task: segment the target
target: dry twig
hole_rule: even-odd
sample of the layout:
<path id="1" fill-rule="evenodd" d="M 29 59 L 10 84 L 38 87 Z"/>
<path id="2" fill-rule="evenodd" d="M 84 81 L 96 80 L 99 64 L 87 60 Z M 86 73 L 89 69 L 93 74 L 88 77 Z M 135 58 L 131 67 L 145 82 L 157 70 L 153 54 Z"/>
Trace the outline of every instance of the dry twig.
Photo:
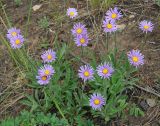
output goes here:
<path id="1" fill-rule="evenodd" d="M 140 89 L 148 93 L 150 93 L 160 98 L 160 94 L 159 93 L 155 93 L 157 92 L 153 89 L 149 87 L 145 88 L 142 87 L 138 85 L 134 85 L 135 87 Z"/>

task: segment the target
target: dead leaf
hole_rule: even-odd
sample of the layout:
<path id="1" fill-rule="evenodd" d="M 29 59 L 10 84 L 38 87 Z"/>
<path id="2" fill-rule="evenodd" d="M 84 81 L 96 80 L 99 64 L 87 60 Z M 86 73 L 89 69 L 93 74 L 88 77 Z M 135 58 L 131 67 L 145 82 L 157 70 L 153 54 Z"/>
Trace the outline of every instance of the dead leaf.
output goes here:
<path id="1" fill-rule="evenodd" d="M 156 103 L 155 99 L 147 99 L 147 103 L 150 107 L 154 107 L 156 104 Z"/>
<path id="2" fill-rule="evenodd" d="M 129 15 L 129 17 L 130 19 L 135 17 L 135 15 Z"/>
<path id="3" fill-rule="evenodd" d="M 40 5 L 35 5 L 32 7 L 33 11 L 36 11 L 41 8 L 42 4 L 38 4 Z"/>
<path id="4" fill-rule="evenodd" d="M 124 30 L 126 26 L 125 24 L 120 24 L 122 25 L 117 25 L 118 30 Z"/>

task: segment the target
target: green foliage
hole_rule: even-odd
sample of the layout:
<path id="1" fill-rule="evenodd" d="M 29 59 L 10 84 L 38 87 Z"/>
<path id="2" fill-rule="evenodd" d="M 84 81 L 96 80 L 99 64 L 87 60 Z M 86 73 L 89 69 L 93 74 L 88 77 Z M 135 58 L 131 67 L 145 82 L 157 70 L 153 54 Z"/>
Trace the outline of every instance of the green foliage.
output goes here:
<path id="1" fill-rule="evenodd" d="M 140 116 L 144 116 L 144 112 L 134 104 L 130 106 L 129 114 L 137 117 Z"/>
<path id="2" fill-rule="evenodd" d="M 2 126 L 36 126 L 40 125 L 43 126 L 41 125 L 57 126 L 66 126 L 67 124 L 66 120 L 60 119 L 57 118 L 55 114 L 53 114 L 53 115 L 49 113 L 45 115 L 45 114 L 41 112 L 36 112 L 38 113 L 33 114 L 27 111 L 22 111 L 20 115 L 15 118 L 12 117 L 2 121 L 0 124 Z"/>
<path id="3" fill-rule="evenodd" d="M 128 105 L 127 100 L 127 96 L 123 92 L 128 88 L 132 88 L 132 85 L 136 83 L 137 79 L 132 77 L 132 74 L 137 71 L 137 70 L 130 65 L 127 59 L 125 52 L 121 53 L 118 59 L 119 60 L 115 59 L 115 52 L 109 54 L 108 58 L 105 59 L 105 61 L 111 62 L 115 68 L 115 71 L 111 78 L 112 79 L 101 79 L 97 74 L 94 81 L 90 81 L 86 84 L 91 88 L 88 92 L 84 92 L 82 88 L 83 86 L 79 85 L 77 75 L 74 71 L 71 65 L 71 60 L 64 59 L 67 54 L 68 48 L 65 43 L 57 53 L 57 60 L 51 64 L 54 68 L 56 72 L 53 78 L 50 83 L 46 86 L 39 86 L 36 81 L 35 77 L 37 73 L 28 73 L 27 76 L 31 81 L 29 82 L 33 82 L 27 85 L 35 89 L 34 95 L 26 95 L 27 100 L 26 98 L 20 102 L 30 107 L 32 113 L 33 112 L 42 111 L 46 113 L 51 109 L 56 107 L 59 114 L 65 119 L 68 117 L 67 119 L 71 125 L 83 123 L 87 123 L 89 121 L 84 119 L 85 115 L 90 111 L 94 117 L 100 116 L 107 122 L 112 118 L 117 116 L 117 115 L 121 116 Z M 89 111 L 86 110 L 85 107 L 89 107 L 89 95 L 95 92 L 100 92 L 106 99 L 106 104 L 102 111 L 96 111 L 89 109 Z M 90 64 L 95 64 L 95 60 Z M 41 63 L 38 65 L 41 66 Z"/>
<path id="4" fill-rule="evenodd" d="M 85 119 L 80 117 L 79 115 L 78 117 L 76 117 L 77 126 L 94 126 L 93 122 L 89 120 L 85 120 Z"/>
<path id="5" fill-rule="evenodd" d="M 114 53 L 112 53 L 108 56 L 108 60 L 107 61 L 111 62 L 114 66 L 116 71 L 115 71 L 110 80 L 106 79 L 102 80 L 99 76 L 96 76 L 95 81 L 89 83 L 92 88 L 93 89 L 89 92 L 95 93 L 93 92 L 99 92 L 107 99 L 105 107 L 103 108 L 101 112 L 98 112 L 92 111 L 92 114 L 96 117 L 100 116 L 106 120 L 106 122 L 110 120 L 112 118 L 118 116 L 116 115 L 122 116 L 120 115 L 125 114 L 124 111 L 128 105 L 127 101 L 127 97 L 123 92 L 129 88 L 132 88 L 132 85 L 136 83 L 137 81 L 137 79 L 133 78 L 132 75 L 136 70 L 135 68 L 131 67 L 127 59 L 127 57 L 125 53 L 123 51 L 118 59 L 119 60 L 115 59 Z"/>
<path id="6" fill-rule="evenodd" d="M 79 89 L 77 80 L 77 76 L 70 64 L 71 64 L 70 61 L 64 59 L 67 50 L 67 46 L 65 44 L 58 53 L 57 51 L 57 60 L 51 65 L 53 65 L 56 72 L 56 73 L 50 83 L 50 84 L 45 87 L 41 86 L 38 85 L 35 79 L 35 77 L 37 73 L 28 73 L 27 76 L 31 81 L 32 83 L 27 85 L 35 89 L 33 96 L 25 94 L 27 99 L 25 99 L 20 102 L 31 108 L 31 112 L 42 111 L 47 112 L 51 109 L 55 107 L 56 107 L 62 117 L 65 118 L 64 115 L 70 116 L 69 120 L 71 124 L 75 123 L 77 116 L 83 116 L 86 112 L 81 109 L 83 105 L 88 105 L 88 99 L 86 95 L 82 94 L 82 90 Z"/>
<path id="7" fill-rule="evenodd" d="M 160 5 L 160 0 L 155 0 L 155 2 L 159 7 Z"/>
<path id="8" fill-rule="evenodd" d="M 49 21 L 47 17 L 44 17 L 42 18 L 38 21 L 39 27 L 43 29 L 47 29 L 49 26 Z"/>

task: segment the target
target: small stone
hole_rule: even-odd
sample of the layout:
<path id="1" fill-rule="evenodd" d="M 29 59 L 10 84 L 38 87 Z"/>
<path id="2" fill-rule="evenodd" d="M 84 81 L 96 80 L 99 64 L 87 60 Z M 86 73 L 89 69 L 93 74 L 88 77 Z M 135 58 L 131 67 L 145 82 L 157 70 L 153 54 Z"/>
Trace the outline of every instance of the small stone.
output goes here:
<path id="1" fill-rule="evenodd" d="M 140 102 L 140 107 L 141 105 L 142 109 L 146 111 L 149 107 L 149 105 L 145 102 L 147 101 L 143 100 Z"/>

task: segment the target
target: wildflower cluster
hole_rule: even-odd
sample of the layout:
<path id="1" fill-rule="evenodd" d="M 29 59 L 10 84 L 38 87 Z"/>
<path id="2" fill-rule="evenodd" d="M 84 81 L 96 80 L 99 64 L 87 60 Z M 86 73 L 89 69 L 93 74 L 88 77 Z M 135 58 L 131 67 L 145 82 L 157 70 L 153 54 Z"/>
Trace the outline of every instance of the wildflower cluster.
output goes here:
<path id="1" fill-rule="evenodd" d="M 106 63 L 102 64 L 101 64 L 97 66 L 96 70 L 94 70 L 92 66 L 88 65 L 81 66 L 79 70 L 77 71 L 79 72 L 78 74 L 79 78 L 83 79 L 84 83 L 85 82 L 88 80 L 92 80 L 92 82 L 95 78 L 94 77 L 95 71 L 97 72 L 98 76 L 102 79 L 110 79 L 114 71 L 115 71 L 113 67 L 112 68 L 112 64 L 104 62 Z M 105 19 L 103 22 L 104 33 L 105 32 L 110 32 L 108 33 L 114 32 L 117 30 L 117 26 L 116 21 L 120 19 L 122 16 L 121 12 L 120 11 L 119 12 L 117 7 L 113 8 L 115 9 L 109 9 L 106 13 Z M 75 39 L 74 39 L 77 46 L 87 46 L 88 42 L 88 37 L 87 30 L 84 24 L 80 23 L 76 23 L 71 31 L 72 31 L 72 35 L 73 35 Z M 131 50 L 128 54 L 128 59 L 131 65 L 137 67 L 144 64 L 144 57 L 140 52 L 139 50 Z M 93 93 L 89 101 L 90 101 L 90 106 L 94 109 L 102 110 L 101 109 L 104 104 L 105 106 L 105 97 L 98 93 Z M 151 23 L 146 24 L 142 23 L 140 23 L 140 25 L 142 24 L 151 28 L 154 25 L 151 25 Z M 70 7 L 67 11 L 68 14 L 70 14 Z M 142 27 L 144 27 L 143 25 Z M 148 26 L 149 25 L 151 26 Z"/>
<path id="2" fill-rule="evenodd" d="M 81 66 L 79 70 L 78 71 L 79 78 L 83 79 L 85 83 L 88 80 L 92 80 L 93 82 L 94 78 L 94 74 L 96 70 L 98 75 L 98 76 L 102 78 L 103 79 L 110 79 L 112 75 L 115 70 L 114 69 L 110 63 L 106 63 L 106 62 L 103 64 L 99 64 L 95 71 L 90 65 Z M 128 54 L 128 59 L 131 65 L 135 66 L 137 68 L 139 66 L 144 64 L 144 55 L 139 52 L 141 51 L 137 50 L 131 50 Z M 90 101 L 90 105 L 93 109 L 97 109 L 101 110 L 101 107 L 106 104 L 105 103 L 104 97 L 100 94 L 97 94 L 95 93 L 91 96 Z"/>
<path id="3" fill-rule="evenodd" d="M 74 37 L 75 44 L 78 46 L 87 46 L 89 41 L 89 39 L 87 29 L 85 25 L 81 23 L 76 23 L 73 27 L 72 31 L 71 29 L 72 34 Z"/>
<path id="4" fill-rule="evenodd" d="M 48 92 L 46 87 L 45 97 L 45 105 L 40 107 L 48 106 L 47 111 L 51 109 L 52 105 L 50 105 L 54 102 L 57 109 L 64 119 L 63 112 L 70 111 L 74 105 L 73 113 L 78 113 L 74 111 L 77 109 L 79 111 L 82 107 L 82 105 L 75 105 L 83 102 L 85 95 L 87 98 L 87 106 L 90 106 L 94 110 L 104 110 L 103 107 L 107 108 L 106 107 L 110 100 L 111 101 L 109 105 L 112 107 L 113 103 L 117 108 L 117 104 L 114 104 L 114 101 L 120 105 L 120 107 L 125 106 L 125 100 L 119 100 L 119 96 L 117 99 L 117 94 L 120 95 L 124 90 L 126 85 L 120 83 L 125 83 L 124 80 L 131 81 L 131 79 L 127 80 L 126 77 L 127 71 L 128 69 L 137 68 L 144 64 L 144 56 L 139 49 L 129 51 L 127 54 L 128 60 L 125 61 L 127 65 L 123 69 L 123 62 L 117 67 L 117 59 L 115 64 L 111 59 L 109 62 L 104 62 L 98 65 L 95 63 L 94 67 L 89 64 L 81 66 L 78 71 L 78 77 L 82 79 L 84 83 L 88 83 L 93 82 L 94 88 L 91 90 L 92 94 L 88 100 L 88 98 L 83 91 L 79 91 L 77 83 L 77 79 L 73 71 L 71 71 L 70 66 L 68 62 L 63 64 L 63 61 L 57 63 L 57 67 L 52 65 L 52 64 L 56 59 L 60 59 L 52 49 L 48 49 L 41 54 L 41 57 L 43 61 L 43 65 L 37 70 L 36 77 L 34 76 L 35 81 L 35 77 L 39 85 L 46 85 L 50 83 L 53 76 L 58 80 L 54 83 L 58 83 L 59 79 L 61 79 L 61 87 L 57 87 L 60 85 L 51 85 L 56 87 L 53 90 L 58 89 L 52 94 L 52 87 Z M 116 6 L 115 8 L 110 9 L 106 12 L 105 19 L 103 23 L 104 32 L 111 33 L 117 31 L 117 26 L 116 21 L 120 19 L 123 16 Z M 74 37 L 75 44 L 79 47 L 79 46 L 84 47 L 88 45 L 90 39 L 89 38 L 87 29 L 85 24 L 79 22 L 74 24 L 73 28 L 71 32 Z M 12 28 L 8 30 L 7 37 L 13 49 L 19 48 L 24 44 L 24 39 L 19 29 Z M 149 21 L 144 20 L 140 22 L 139 27 L 142 31 L 146 33 L 148 32 L 152 32 L 154 25 Z M 67 14 L 70 18 L 74 18 L 79 14 L 75 8 L 69 8 L 67 10 Z M 61 105 L 63 106 L 66 105 L 70 106 L 65 111 L 61 111 L 59 106 L 57 105 L 62 102 L 68 102 Z M 73 103 L 66 100 L 74 98 Z M 112 57 L 116 59 L 116 55 L 115 51 Z M 121 72 L 121 68 L 117 68 L 121 65 L 123 70 Z M 60 66 L 63 66 L 63 70 L 61 70 Z M 113 112 L 114 114 L 118 111 L 114 110 Z M 47 100 L 51 98 L 53 101 Z M 59 71 L 63 74 L 58 74 Z M 56 78 L 55 73 L 57 73 L 57 77 Z M 81 108 L 76 109 L 77 106 Z M 121 112 L 123 109 L 118 110 Z M 116 74 L 120 74 L 117 77 Z M 119 84 L 118 86 L 115 84 Z M 56 102 L 58 100 L 58 104 Z M 105 114 L 108 112 L 104 112 Z M 94 82 L 96 83 L 95 86 Z M 64 108 L 66 107 L 61 107 Z"/>
<path id="5" fill-rule="evenodd" d="M 48 84 L 52 76 L 54 75 L 55 71 L 53 67 L 52 66 L 52 65 L 45 64 L 44 66 L 39 68 L 38 72 L 38 76 L 36 76 L 36 77 L 38 81 L 37 81 L 40 85 L 44 85 Z M 56 57 L 56 53 L 51 49 L 50 49 L 46 51 L 41 55 L 41 59 L 42 58 L 44 63 L 50 63 L 54 61 L 55 61 Z"/>
<path id="6" fill-rule="evenodd" d="M 121 12 L 117 10 L 119 9 L 116 7 L 113 9 L 112 8 L 110 9 L 106 12 L 105 21 L 104 19 L 102 27 L 104 28 L 104 32 L 108 33 L 109 31 L 109 33 L 114 32 L 117 30 L 117 26 L 116 21 L 120 19 L 122 16 Z"/>
<path id="7" fill-rule="evenodd" d="M 21 48 L 21 46 L 22 46 L 24 42 L 24 38 L 21 34 L 20 29 L 12 28 L 11 28 L 8 30 L 7 37 L 9 40 L 10 44 L 13 49 Z"/>
<path id="8" fill-rule="evenodd" d="M 108 78 L 109 79 L 114 71 L 114 69 L 113 69 L 111 64 L 107 63 L 105 63 L 100 65 L 99 65 L 96 70 L 98 74 L 100 77 L 105 79 Z M 86 66 L 81 66 L 79 70 L 79 74 L 78 74 L 80 78 L 81 78 L 85 81 L 84 82 L 87 80 L 92 80 L 95 78 L 93 77 L 94 73 L 95 69 L 94 71 L 93 68 L 89 65 L 84 65 Z"/>
<path id="9" fill-rule="evenodd" d="M 71 29 L 72 34 L 74 37 L 75 44 L 78 46 L 87 46 L 89 40 L 87 30 L 84 24 L 83 24 L 79 22 L 80 23 L 77 23 L 74 25 L 72 31 Z M 78 14 L 77 10 L 74 8 L 68 8 L 67 11 L 67 15 L 71 18 L 75 18 Z"/>

